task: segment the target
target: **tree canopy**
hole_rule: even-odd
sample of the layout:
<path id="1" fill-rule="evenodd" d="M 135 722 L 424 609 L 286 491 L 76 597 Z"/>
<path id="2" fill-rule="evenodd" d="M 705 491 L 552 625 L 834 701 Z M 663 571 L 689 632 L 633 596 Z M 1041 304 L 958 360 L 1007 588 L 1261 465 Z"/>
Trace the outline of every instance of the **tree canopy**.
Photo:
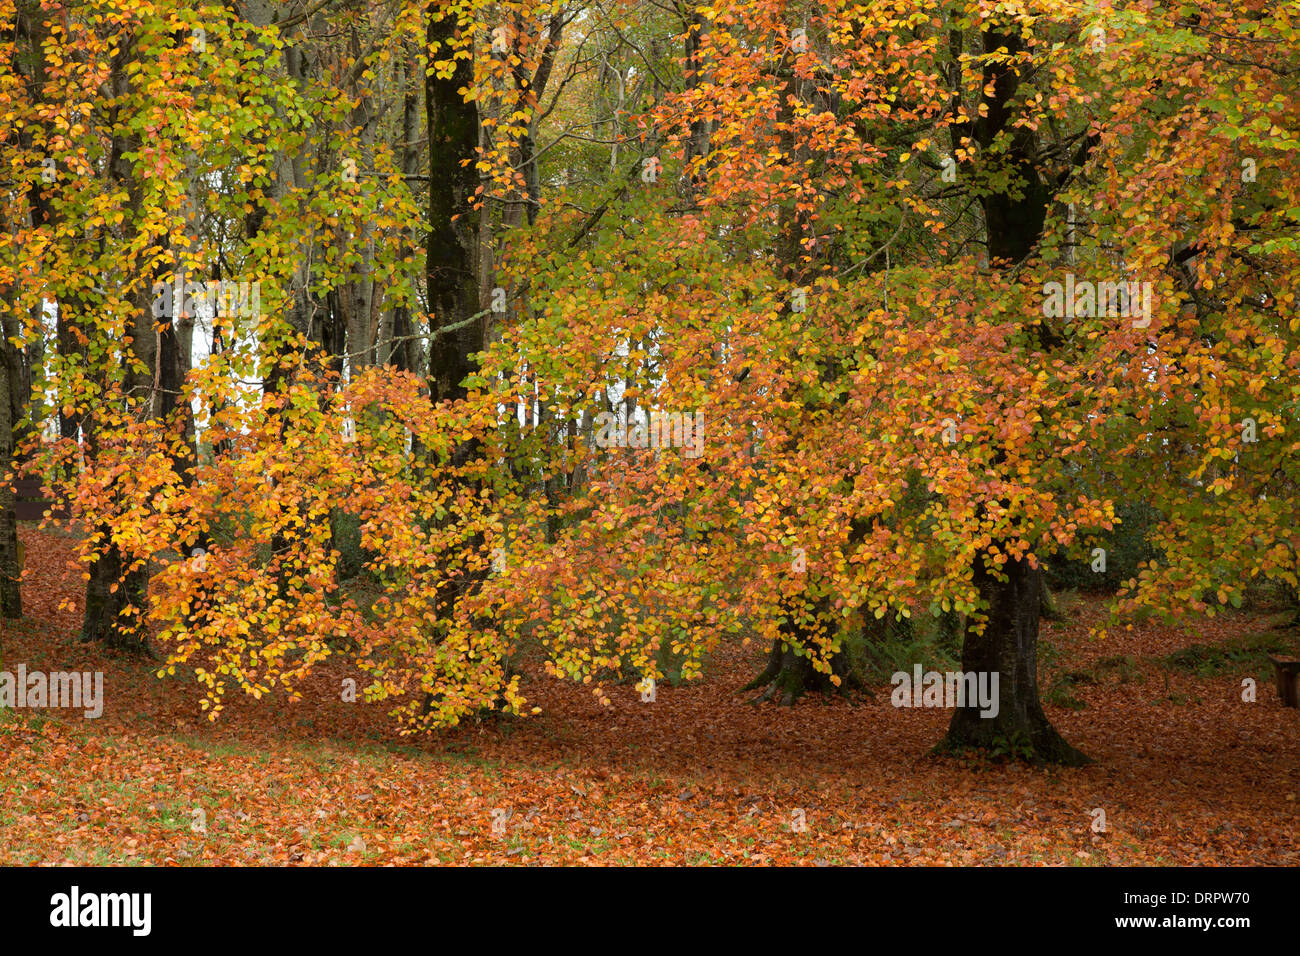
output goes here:
<path id="1" fill-rule="evenodd" d="M 984 748 L 1012 736 L 1039 760 L 1086 760 L 1055 734 L 1038 704 L 1035 657 L 1044 563 L 1107 553 L 1128 504 L 1151 508 L 1153 557 L 1120 587 L 1100 636 L 1142 614 L 1215 614 L 1259 580 L 1298 587 L 1300 348 L 1300 10 L 1279 3 L 841 0 L 213 3 L 0 0 L 1 311 L 5 343 L 0 470 L 41 476 L 84 526 L 85 638 L 161 648 L 160 674 L 192 667 L 213 718 L 229 693 L 289 693 L 326 657 L 344 656 L 369 678 L 363 694 L 415 733 L 490 711 L 529 713 L 525 677 L 539 672 L 585 682 L 601 700 L 615 676 L 698 678 L 711 649 L 732 634 L 787 650 L 834 686 L 846 637 L 882 622 L 951 615 L 963 633 L 963 666 L 1002 672 L 1000 715 L 958 708 L 947 743 Z M 18 581 L 12 521 L 0 525 L 0 579 Z"/>

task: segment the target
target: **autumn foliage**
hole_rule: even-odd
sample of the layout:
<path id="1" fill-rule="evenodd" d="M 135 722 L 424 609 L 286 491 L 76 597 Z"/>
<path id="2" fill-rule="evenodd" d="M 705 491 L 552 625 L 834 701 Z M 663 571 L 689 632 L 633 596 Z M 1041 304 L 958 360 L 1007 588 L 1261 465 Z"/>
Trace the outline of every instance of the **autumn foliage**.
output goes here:
<path id="1" fill-rule="evenodd" d="M 237 4 L 0 2 L 0 157 L 4 170 L 0 276 L 7 352 L 35 356 L 12 471 L 41 476 L 81 528 L 87 638 L 105 607 L 117 639 L 159 648 L 158 673 L 192 672 L 213 718 L 232 694 L 298 696 L 324 660 L 340 658 L 367 676 L 363 699 L 387 707 L 406 732 L 446 726 L 487 711 L 531 713 L 524 678 L 539 673 L 586 683 L 599 703 L 619 680 L 696 679 L 724 639 L 790 646 L 836 684 L 835 657 L 874 621 L 958 615 L 974 655 L 1016 581 L 1035 582 L 1042 563 L 1108 548 L 1119 503 L 1144 501 L 1160 516 L 1151 539 L 1160 556 L 1125 585 L 1094 632 L 1101 638 L 1143 613 L 1213 615 L 1260 583 L 1299 587 L 1300 139 L 1299 14 L 1288 4 L 713 0 L 676 9 L 470 0 L 265 16 Z M 603 448 L 596 416 L 620 413 L 627 428 L 651 414 L 698 415 L 702 453 L 657 433 Z M 432 358 L 466 328 L 480 333 L 463 381 L 439 382 Z M 474 109 L 473 148 L 435 169 L 459 133 L 451 92 Z M 432 286 L 455 272 L 462 315 L 438 315 Z M 466 196 L 439 191 L 467 168 L 480 185 Z M 439 260 L 453 241 L 475 272 Z M 1009 692 L 1037 698 L 1032 679 Z"/>

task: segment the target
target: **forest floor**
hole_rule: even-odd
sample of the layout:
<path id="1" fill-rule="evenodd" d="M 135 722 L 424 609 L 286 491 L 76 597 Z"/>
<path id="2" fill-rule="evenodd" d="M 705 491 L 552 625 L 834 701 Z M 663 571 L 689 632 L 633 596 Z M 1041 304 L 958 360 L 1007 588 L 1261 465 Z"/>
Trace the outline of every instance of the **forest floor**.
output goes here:
<path id="1" fill-rule="evenodd" d="M 582 864 L 823 864 L 1300 865 L 1300 710 L 1281 707 L 1259 643 L 1271 620 L 1264 610 L 1236 612 L 1181 629 L 1151 623 L 1092 642 L 1087 627 L 1103 613 L 1101 601 L 1065 600 L 1066 621 L 1044 625 L 1046 713 L 1063 735 L 1097 762 L 1079 769 L 1036 769 L 1017 763 L 929 756 L 951 716 L 943 709 L 894 709 L 888 683 L 856 701 L 805 699 L 793 708 L 751 705 L 736 691 L 762 668 L 766 647 L 720 647 L 701 683 L 659 686 L 654 703 L 643 703 L 632 685 L 615 686 L 605 707 L 585 687 L 535 678 L 524 689 L 541 716 L 462 726 L 423 740 L 397 737 L 383 706 L 341 701 L 342 667 L 328 664 L 310 679 L 303 701 L 232 699 L 216 724 L 201 715 L 195 684 L 155 678 L 155 664 L 74 642 L 80 618 L 59 603 L 81 598 L 69 535 L 24 525 L 26 621 L 3 623 L 3 670 L 104 671 L 105 708 L 98 720 L 67 710 L 0 710 L 0 864 L 414 864 L 439 863 Z M 1167 656 L 1191 644 L 1212 645 L 1173 667 Z M 1242 702 L 1244 676 L 1259 679 L 1258 702 Z M 1098 808 L 1105 813 L 1105 832 L 1095 832 Z"/>

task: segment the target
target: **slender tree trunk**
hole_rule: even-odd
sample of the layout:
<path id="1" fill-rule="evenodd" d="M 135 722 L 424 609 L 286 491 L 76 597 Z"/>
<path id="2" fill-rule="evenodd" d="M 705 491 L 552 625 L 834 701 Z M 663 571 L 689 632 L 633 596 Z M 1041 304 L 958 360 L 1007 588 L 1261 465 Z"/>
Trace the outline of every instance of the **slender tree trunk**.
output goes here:
<path id="1" fill-rule="evenodd" d="M 832 671 L 844 681 L 838 689 L 827 675 L 815 670 L 806 654 L 796 652 L 785 639 L 788 634 L 802 648 L 810 645 L 816 627 L 833 627 L 837 623 L 826 597 L 811 600 L 813 615 L 818 624 L 811 628 L 796 622 L 794 617 L 811 603 L 806 589 L 782 603 L 781 612 L 788 623 L 782 626 L 782 634 L 774 639 L 765 669 L 741 691 L 765 688 L 752 702 L 772 701 L 787 707 L 809 692 L 826 693 L 856 685 L 849 662 L 841 654 L 832 659 Z M 808 219 L 789 202 L 781 206 L 775 245 L 776 264 L 783 269 L 783 279 L 793 287 L 804 287 L 816 273 L 817 263 L 805 260 L 801 241 Z M 785 85 L 779 98 L 778 121 L 788 127 L 781 137 L 783 150 L 793 165 L 808 159 L 807 150 L 797 146 L 791 126 L 794 121 L 793 102 L 804 97 L 805 87 L 794 74 L 793 65 L 787 62 L 784 66 Z M 693 123 L 687 152 L 692 155 L 704 155 L 707 151 L 709 131 L 707 124 Z M 696 25 L 688 35 L 687 56 L 695 71 L 701 68 L 699 46 L 703 21 L 697 18 L 687 21 Z M 788 300 L 782 307 L 781 317 L 794 322 L 796 316 Z M 693 85 L 699 81 L 693 76 L 689 80 Z"/>
<path id="2" fill-rule="evenodd" d="M 323 310 L 311 292 L 310 255 L 300 255 L 289 280 L 292 301 L 287 318 L 292 331 L 306 337 L 309 350 L 315 345 L 322 346 L 326 356 L 340 356 L 344 350 L 341 344 L 342 332 L 336 331 L 337 303 L 329 302 Z M 305 158 L 299 150 L 290 155 L 279 151 L 274 187 L 277 199 L 303 187 L 306 181 Z M 287 596 L 288 582 L 284 567 L 296 544 L 292 535 L 284 532 L 283 525 L 271 531 L 268 565 L 275 576 L 278 593 L 282 599 Z M 262 389 L 264 397 L 274 396 L 289 386 L 291 375 L 289 365 L 292 357 L 286 348 L 267 356 Z M 310 83 L 311 64 L 305 51 L 305 42 L 300 39 L 286 45 L 283 52 L 285 75 L 305 86 Z M 247 224 L 250 237 L 262 226 L 265 210 L 261 208 Z M 255 22 L 263 22 L 272 15 L 270 7 L 259 5 Z M 313 29 L 323 29 L 323 21 L 317 16 L 310 21 Z M 277 423 L 282 436 L 285 418 L 282 413 Z M 317 322 L 318 312 L 324 312 L 324 317 Z"/>
<path id="3" fill-rule="evenodd" d="M 404 74 L 403 117 L 402 168 L 408 182 L 414 181 L 421 168 L 421 151 L 416 147 L 421 131 L 419 112 L 419 90 L 416 66 L 418 51 L 409 45 L 406 49 L 407 63 Z M 391 320 L 391 339 L 386 350 L 381 352 L 381 360 L 401 371 L 416 373 L 422 366 L 421 349 L 413 337 L 416 331 L 410 307 L 404 303 L 394 308 Z M 403 231 L 400 256 L 404 259 L 412 258 L 416 240 L 414 227 Z"/>
<path id="4" fill-rule="evenodd" d="M 685 15 L 685 60 L 687 75 L 683 78 L 688 91 L 697 89 L 706 66 L 702 52 L 702 47 L 710 25 L 699 9 L 694 9 Z M 689 172 L 689 187 L 692 193 L 702 190 L 707 176 L 708 157 L 712 130 L 712 123 L 704 117 L 691 120 L 690 135 L 685 144 L 685 161 L 688 168 L 694 160 L 700 159 L 704 165 Z"/>
<path id="5" fill-rule="evenodd" d="M 10 398 L 14 375 L 11 354 L 16 351 L 7 340 L 0 341 L 0 618 L 15 619 L 22 616 L 22 607 L 19 577 L 17 528 L 10 470 L 15 461 L 12 405 Z"/>
<path id="6" fill-rule="evenodd" d="M 351 244 L 360 254 L 352 276 L 340 288 L 338 294 L 347 341 L 347 367 L 350 378 L 354 378 L 367 368 L 376 364 L 377 331 L 375 321 L 376 288 L 373 280 L 374 226 L 370 220 L 365 220 Z M 371 97 L 354 88 L 348 91 L 357 99 L 351 114 L 351 123 L 360 130 L 359 145 L 367 153 L 375 140 L 375 125 L 374 106 Z M 349 52 L 355 57 L 362 56 L 361 41 L 354 26 L 349 41 Z"/>

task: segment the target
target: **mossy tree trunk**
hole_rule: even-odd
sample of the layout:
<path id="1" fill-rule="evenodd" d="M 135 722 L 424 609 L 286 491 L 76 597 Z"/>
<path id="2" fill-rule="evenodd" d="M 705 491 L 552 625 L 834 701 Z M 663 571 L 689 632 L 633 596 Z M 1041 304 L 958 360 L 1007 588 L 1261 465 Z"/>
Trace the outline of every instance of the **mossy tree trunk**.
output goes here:
<path id="1" fill-rule="evenodd" d="M 1041 592 L 1041 571 L 1022 558 L 1002 565 L 1006 580 L 998 580 L 981 562 L 976 568 L 975 582 L 988 608 L 987 626 L 977 633 L 977 621 L 968 621 L 962 652 L 962 671 L 999 674 L 996 716 L 982 716 L 978 701 L 956 709 L 941 749 L 954 752 L 967 748 L 1005 751 L 1037 763 L 1083 765 L 1090 759 L 1066 742 L 1051 725 L 1041 707 L 1037 679 L 1037 647 Z"/>
<path id="2" fill-rule="evenodd" d="M 996 717 L 981 717 L 979 706 L 964 706 L 955 712 L 941 749 L 1008 749 L 1031 762 L 1076 765 L 1088 762 L 1087 757 L 1064 741 L 1048 721 L 1040 704 L 1037 680 L 1037 648 L 1043 591 L 1040 567 L 1032 567 L 1028 557 L 1002 564 L 999 578 L 988 569 L 995 566 L 992 554 L 985 550 L 974 557 L 973 578 L 986 609 L 987 625 L 977 632 L 977 621 L 968 620 L 962 650 L 962 670 L 999 674 L 999 707 Z M 1053 196 L 1052 183 L 1039 168 L 1036 134 L 1029 127 L 1014 127 L 1019 74 L 1016 58 L 1025 48 L 1025 40 L 1014 21 L 1010 17 L 989 23 L 981 33 L 982 49 L 987 58 L 983 72 L 980 115 L 973 130 L 981 163 L 1003 167 L 1012 184 L 1006 189 L 981 196 L 991 266 L 997 269 L 1017 265 L 1035 253 Z M 1040 324 L 1043 349 L 1050 351 L 1057 344 Z M 1075 164 L 1080 166 L 1088 154 L 1085 150 L 1076 155 Z"/>
<path id="3" fill-rule="evenodd" d="M 787 613 L 787 621 L 781 628 L 783 635 L 775 639 L 769 653 L 767 665 L 755 679 L 742 688 L 742 692 L 760 691 L 750 702 L 755 704 L 771 701 L 783 706 L 790 706 L 809 693 L 846 695 L 863 687 L 854 669 L 850 655 L 843 649 L 831 658 L 831 673 L 815 669 L 810 655 L 802 648 L 810 646 L 813 636 L 812 629 L 797 623 L 792 614 Z M 813 609 L 814 619 L 820 622 L 832 622 L 828 602 L 823 598 Z M 795 643 L 785 640 L 784 634 L 789 634 Z M 838 685 L 832 678 L 832 674 L 839 679 Z"/>

